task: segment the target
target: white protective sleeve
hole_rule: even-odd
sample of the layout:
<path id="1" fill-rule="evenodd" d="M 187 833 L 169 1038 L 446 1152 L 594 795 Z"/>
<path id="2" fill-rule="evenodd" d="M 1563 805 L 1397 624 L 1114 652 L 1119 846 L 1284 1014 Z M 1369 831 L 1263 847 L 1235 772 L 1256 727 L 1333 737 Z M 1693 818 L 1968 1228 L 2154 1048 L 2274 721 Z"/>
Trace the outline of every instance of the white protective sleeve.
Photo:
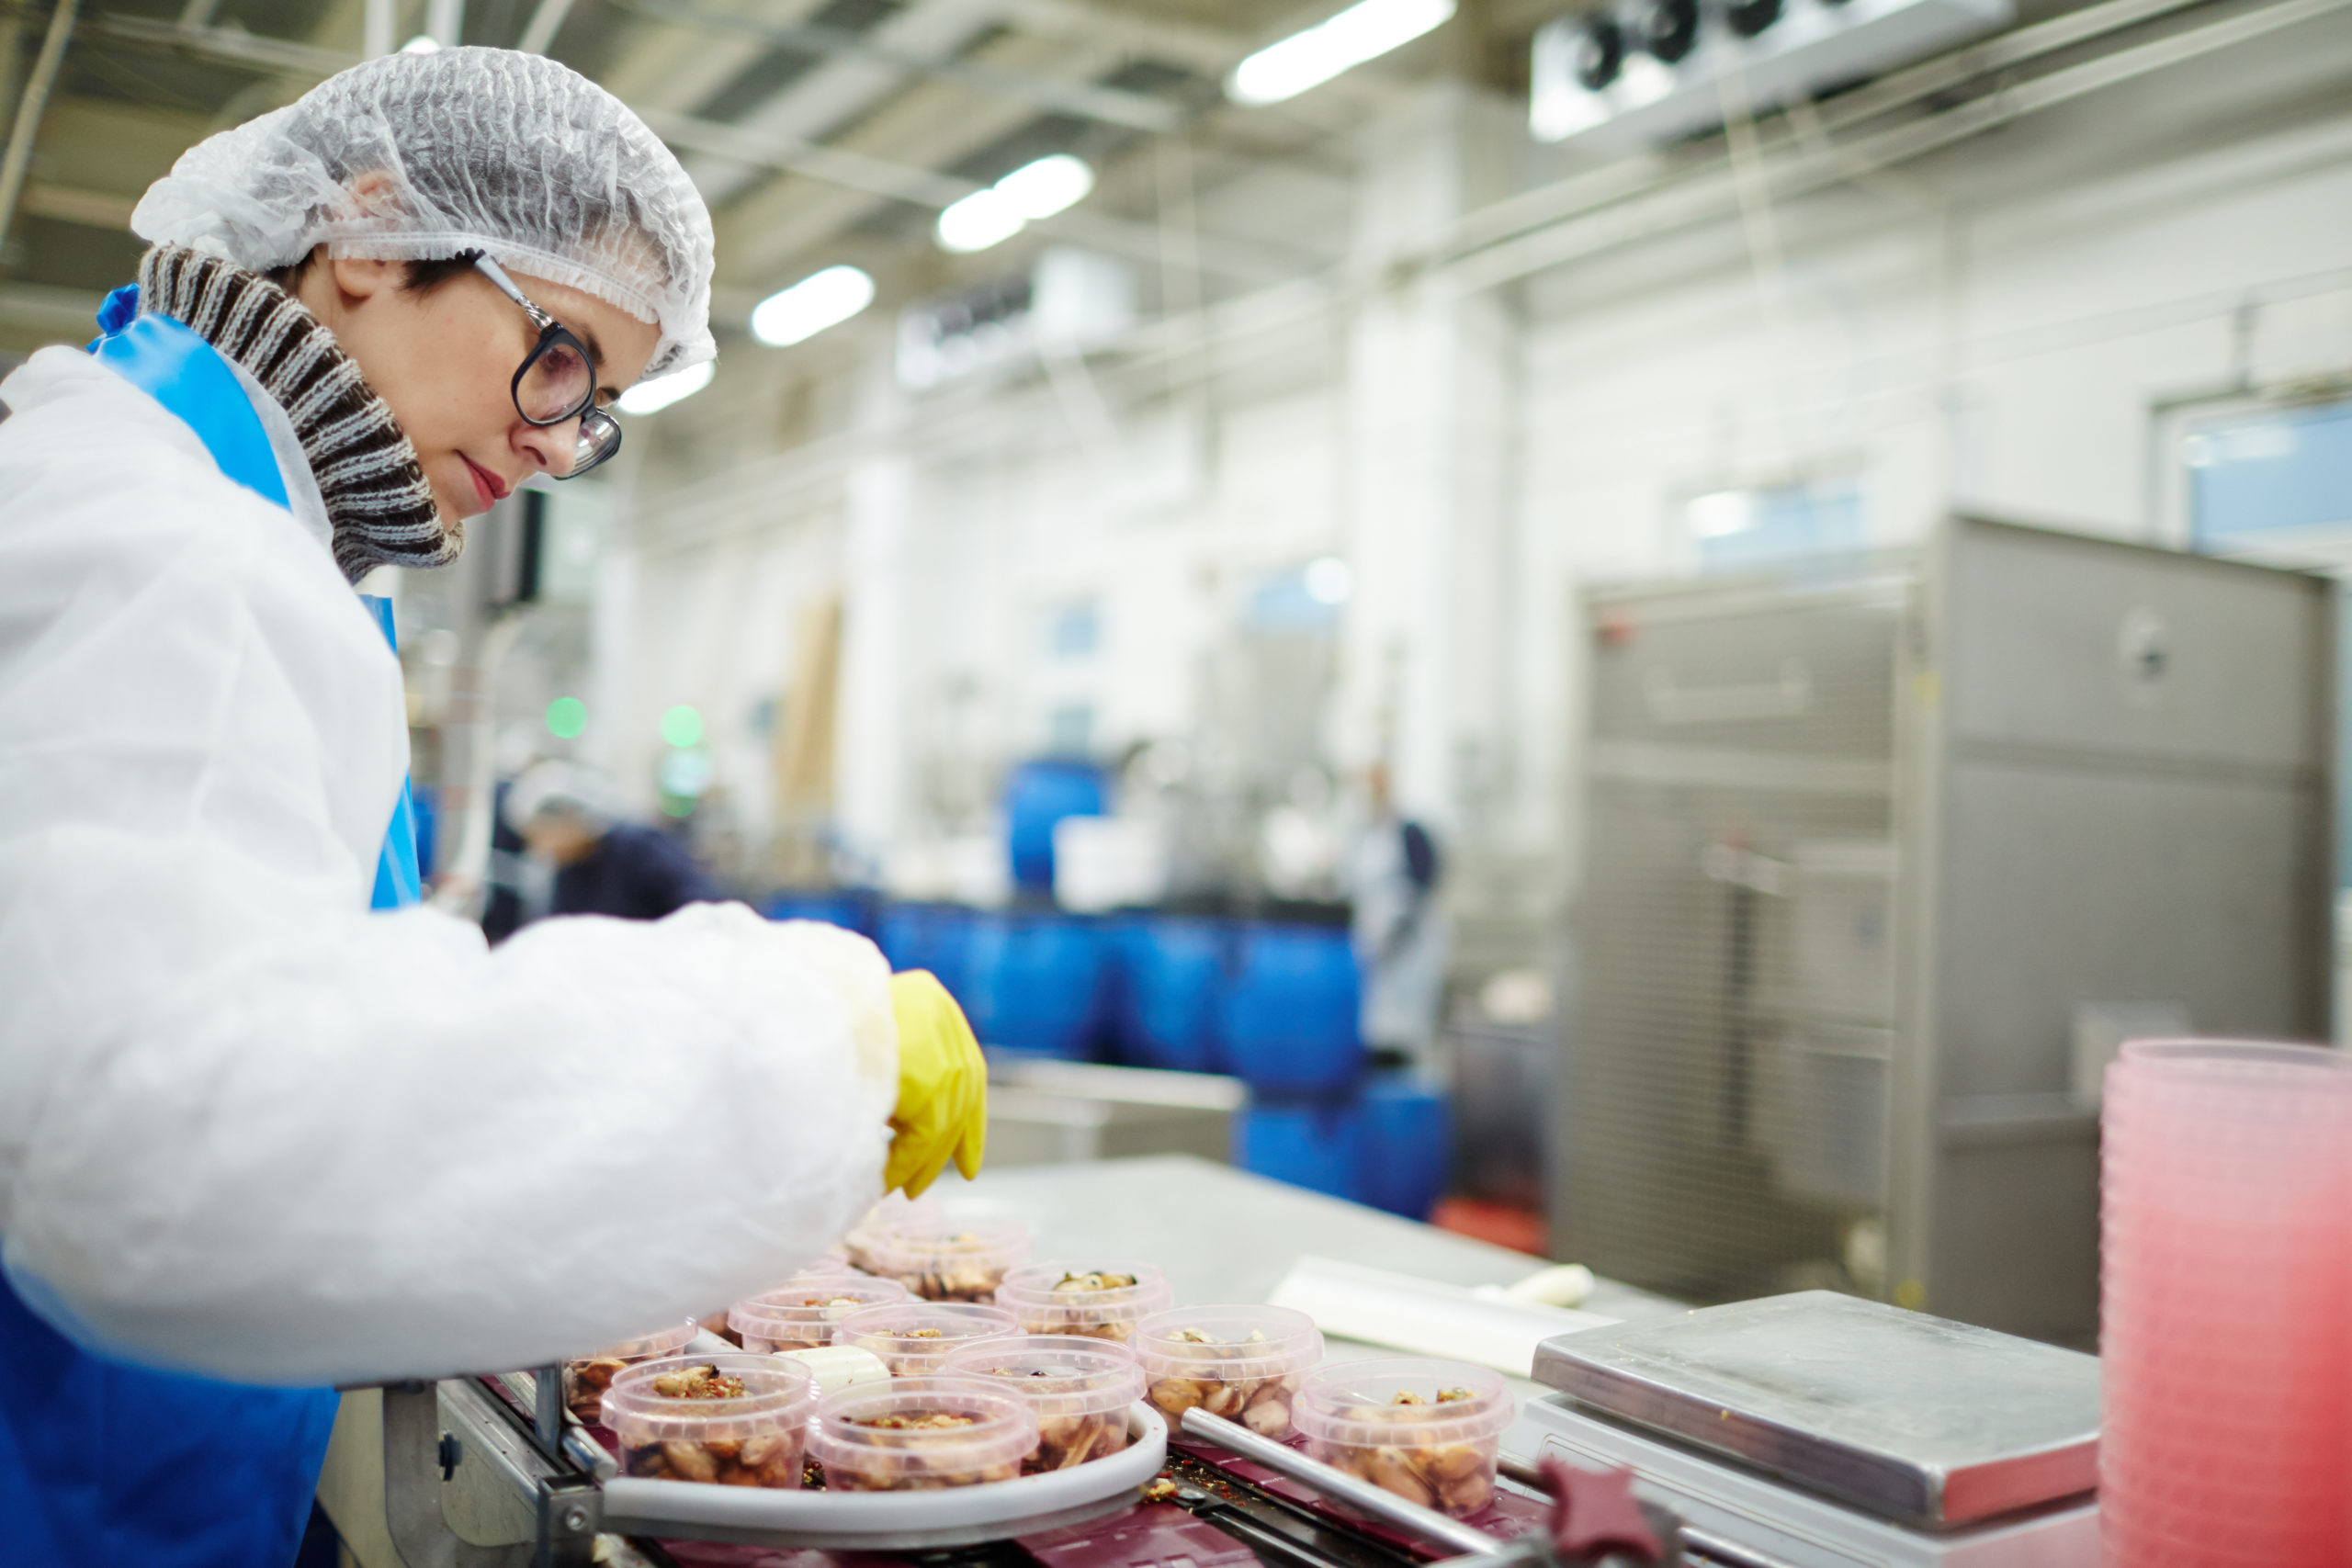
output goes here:
<path id="1" fill-rule="evenodd" d="M 227 481 L 176 418 L 85 355 L 50 349 L 0 387 L 13 414 L 0 428 L 0 1232 L 9 1280 L 30 1303 L 90 1347 L 147 1362 L 263 1383 L 351 1382 L 545 1363 L 716 1308 L 776 1281 L 836 1237 L 878 1194 L 897 1076 L 886 964 L 870 943 L 828 927 L 770 924 L 740 906 L 695 906 L 654 925 L 588 918 L 544 922 L 490 953 L 476 927 L 426 908 L 368 913 L 375 859 L 407 758 L 399 666 L 325 553 L 288 514 Z"/>

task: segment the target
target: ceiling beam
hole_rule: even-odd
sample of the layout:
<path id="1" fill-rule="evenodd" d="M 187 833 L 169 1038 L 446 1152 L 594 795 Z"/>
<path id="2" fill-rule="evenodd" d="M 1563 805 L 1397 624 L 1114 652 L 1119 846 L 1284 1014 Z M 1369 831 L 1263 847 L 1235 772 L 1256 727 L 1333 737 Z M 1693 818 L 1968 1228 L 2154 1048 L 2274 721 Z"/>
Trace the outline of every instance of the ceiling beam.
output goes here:
<path id="1" fill-rule="evenodd" d="M 89 227 L 127 231 L 138 197 L 32 181 L 25 186 L 17 209 L 26 216 L 65 221 Z"/>
<path id="2" fill-rule="evenodd" d="M 628 45 L 605 72 L 601 83 L 641 113 L 649 108 L 693 113 L 767 52 L 769 45 L 746 34 L 716 35 L 709 31 L 674 24 L 639 21 L 632 24 Z M 823 0 L 703 0 L 713 11 L 758 15 L 775 21 L 795 22 L 813 12 Z"/>
<path id="3" fill-rule="evenodd" d="M 1102 0 L 1007 0 L 1007 17 L 1026 30 L 1057 36 L 1082 37 L 1114 42 L 1136 55 L 1185 67 L 1213 79 L 1220 79 L 1255 47 L 1250 36 L 1188 22 L 1156 17 Z"/>
<path id="4" fill-rule="evenodd" d="M 944 58 L 925 51 L 897 49 L 881 38 L 809 24 L 786 25 L 718 12 L 685 0 L 614 0 L 634 13 L 713 32 L 756 38 L 769 46 L 801 51 L 816 56 L 868 62 L 913 75 L 938 79 L 1040 108 L 1159 134 L 1178 129 L 1186 116 L 1184 106 L 1151 95 L 1101 86 L 1091 82 L 993 67 L 985 63 Z"/>
<path id="5" fill-rule="evenodd" d="M 248 32 L 242 28 L 220 26 L 185 27 L 175 22 L 117 14 L 91 16 L 84 24 L 85 34 L 167 52 L 180 52 L 247 65 L 257 69 L 321 79 L 360 62 L 356 52 Z"/>

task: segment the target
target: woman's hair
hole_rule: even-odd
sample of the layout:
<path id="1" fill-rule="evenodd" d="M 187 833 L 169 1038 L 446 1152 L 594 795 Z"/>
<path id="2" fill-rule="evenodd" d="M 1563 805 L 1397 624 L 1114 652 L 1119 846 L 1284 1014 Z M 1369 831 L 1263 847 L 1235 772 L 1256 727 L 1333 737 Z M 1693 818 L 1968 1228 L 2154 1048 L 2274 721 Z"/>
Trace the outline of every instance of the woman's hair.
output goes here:
<path id="1" fill-rule="evenodd" d="M 469 257 L 455 256 L 406 263 L 401 287 L 410 293 L 429 294 L 453 279 L 475 270 L 474 262 Z M 315 251 L 290 264 L 267 270 L 266 276 L 282 289 L 295 294 L 316 257 Z"/>

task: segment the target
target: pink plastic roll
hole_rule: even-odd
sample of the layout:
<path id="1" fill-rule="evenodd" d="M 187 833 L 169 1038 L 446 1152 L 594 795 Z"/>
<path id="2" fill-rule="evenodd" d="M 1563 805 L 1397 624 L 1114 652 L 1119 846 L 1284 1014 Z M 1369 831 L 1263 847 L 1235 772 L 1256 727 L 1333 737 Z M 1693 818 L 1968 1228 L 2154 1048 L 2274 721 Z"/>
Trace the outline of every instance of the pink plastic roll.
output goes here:
<path id="1" fill-rule="evenodd" d="M 2105 1562 L 2137 1568 L 2352 1564 L 2352 1062 L 2331 1049 L 2229 1042 L 2172 1041 L 2131 1043 L 2107 1074 L 2102 1111 L 2101 1498 Z"/>

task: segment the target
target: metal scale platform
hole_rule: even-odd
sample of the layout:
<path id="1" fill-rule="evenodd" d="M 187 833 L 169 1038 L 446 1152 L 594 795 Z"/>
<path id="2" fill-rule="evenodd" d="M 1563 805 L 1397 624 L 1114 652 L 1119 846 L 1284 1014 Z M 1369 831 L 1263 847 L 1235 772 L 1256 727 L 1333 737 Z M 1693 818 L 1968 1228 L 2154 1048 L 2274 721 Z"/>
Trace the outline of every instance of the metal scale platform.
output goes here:
<path id="1" fill-rule="evenodd" d="M 1533 1376 L 1557 1393 L 1526 1403 L 1505 1447 L 1531 1460 L 1551 1455 L 1585 1468 L 1631 1468 L 1637 1495 L 1680 1519 L 1687 1560 L 1781 1568 L 2090 1568 L 2099 1562 L 2097 1486 L 2099 1367 L 2094 1357 L 1828 1292 L 1805 1292 L 1563 1336 L 1541 1347 Z"/>

